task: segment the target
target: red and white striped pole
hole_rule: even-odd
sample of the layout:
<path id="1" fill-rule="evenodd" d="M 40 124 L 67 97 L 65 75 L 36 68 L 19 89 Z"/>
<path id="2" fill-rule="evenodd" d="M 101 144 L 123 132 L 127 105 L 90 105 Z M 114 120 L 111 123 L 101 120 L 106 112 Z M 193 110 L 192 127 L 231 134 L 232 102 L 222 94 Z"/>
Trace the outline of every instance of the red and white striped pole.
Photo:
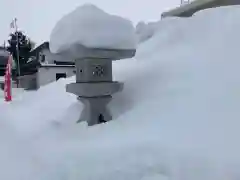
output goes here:
<path id="1" fill-rule="evenodd" d="M 12 101 L 12 82 L 11 78 L 12 80 L 11 76 L 12 64 L 12 58 L 13 57 L 9 56 L 8 61 L 5 72 L 4 81 L 4 91 L 5 101 L 8 101 L 6 102 Z"/>

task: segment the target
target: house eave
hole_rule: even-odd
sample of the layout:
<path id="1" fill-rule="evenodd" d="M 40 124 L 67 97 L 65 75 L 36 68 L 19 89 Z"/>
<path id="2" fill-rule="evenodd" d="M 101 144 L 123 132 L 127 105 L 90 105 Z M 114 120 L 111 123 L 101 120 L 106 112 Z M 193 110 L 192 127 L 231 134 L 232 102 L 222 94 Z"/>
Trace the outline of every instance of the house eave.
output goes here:
<path id="1" fill-rule="evenodd" d="M 40 67 L 45 68 L 75 68 L 75 65 L 62 65 L 48 64 L 40 64 L 39 68 L 42 68 Z"/>

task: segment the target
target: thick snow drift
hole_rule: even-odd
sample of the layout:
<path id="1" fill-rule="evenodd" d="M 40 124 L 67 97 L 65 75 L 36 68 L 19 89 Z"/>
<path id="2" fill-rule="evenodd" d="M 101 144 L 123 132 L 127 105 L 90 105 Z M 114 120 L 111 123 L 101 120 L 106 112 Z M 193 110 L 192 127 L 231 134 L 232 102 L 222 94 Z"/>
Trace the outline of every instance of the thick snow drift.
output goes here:
<path id="1" fill-rule="evenodd" d="M 152 36 L 156 33 L 158 29 L 158 24 L 160 23 L 153 22 L 147 23 L 143 22 L 139 22 L 136 27 L 136 31 L 137 39 L 138 43 L 141 43 L 151 38 L 152 38 Z"/>
<path id="2" fill-rule="evenodd" d="M 182 25 L 182 22 L 184 19 L 177 17 L 169 17 L 156 22 L 151 22 L 147 23 L 143 22 L 139 22 L 136 27 L 136 32 L 138 43 L 141 43 L 146 41 L 151 38 L 156 34 L 157 34 L 161 33 L 159 31 L 163 30 L 165 32 L 161 35 L 166 37 L 164 38 L 169 38 L 168 33 L 170 32 L 168 31 L 177 27 L 177 24 L 181 23 Z"/>
<path id="3" fill-rule="evenodd" d="M 50 48 L 53 53 L 58 53 L 64 51 L 66 51 L 70 48 L 77 45 L 82 45 L 88 47 L 94 48 L 121 49 L 135 49 L 136 43 L 135 30 L 131 22 L 128 20 L 118 16 L 108 14 L 102 10 L 91 4 L 87 4 L 79 7 L 77 9 L 63 17 L 62 19 L 58 21 L 53 30 L 51 34 L 50 41 Z"/>
<path id="4" fill-rule="evenodd" d="M 18 179 L 71 180 L 83 179 L 102 180 L 220 180 L 235 180 L 240 179 L 240 146 L 239 142 L 240 110 L 240 77 L 239 45 L 240 39 L 240 6 L 207 10 L 197 13 L 194 17 L 185 19 L 166 19 L 159 23 L 158 29 L 150 39 L 139 45 L 136 58 L 131 61 L 123 61 L 115 62 L 113 68 L 115 80 L 125 81 L 124 91 L 115 95 L 113 100 L 109 105 L 115 119 L 114 121 L 89 128 L 82 124 L 73 124 L 78 118 L 82 105 L 78 103 L 75 96 L 65 92 L 64 85 L 74 79 L 62 80 L 45 87 L 37 92 L 26 93 L 22 96 L 22 100 L 17 100 L 10 104 L 0 106 L 1 121 L 0 141 L 3 148 L 0 149 L 0 179 L 14 180 Z"/>

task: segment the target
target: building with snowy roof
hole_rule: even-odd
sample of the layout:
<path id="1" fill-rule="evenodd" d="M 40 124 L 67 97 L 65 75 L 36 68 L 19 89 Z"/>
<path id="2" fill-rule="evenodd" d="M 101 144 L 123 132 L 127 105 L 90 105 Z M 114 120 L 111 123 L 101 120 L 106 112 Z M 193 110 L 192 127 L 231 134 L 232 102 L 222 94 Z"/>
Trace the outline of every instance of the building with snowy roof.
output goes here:
<path id="1" fill-rule="evenodd" d="M 73 76 L 75 73 L 75 67 L 74 62 L 69 62 L 62 57 L 56 54 L 51 53 L 50 49 L 49 48 L 49 42 L 44 42 L 30 52 L 30 57 L 28 63 L 22 67 L 21 68 L 21 75 L 18 79 L 21 87 L 30 90 L 35 90 L 43 86 L 52 82 L 56 81 L 61 78 L 65 78 Z"/>
<path id="2" fill-rule="evenodd" d="M 217 7 L 223 6 L 236 5 L 240 5 L 240 1 L 238 0 L 195 0 L 193 1 L 188 2 L 190 3 L 185 3 L 171 10 L 162 13 L 162 18 L 175 16 L 180 17 L 188 17 L 192 16 L 195 12 L 205 9 Z"/>
<path id="3" fill-rule="evenodd" d="M 0 76 L 4 76 L 6 66 L 8 61 L 9 53 L 4 47 L 0 47 Z"/>
<path id="4" fill-rule="evenodd" d="M 0 86 L 2 90 L 4 86 L 4 79 L 5 71 L 7 64 L 9 56 L 9 52 L 3 47 L 0 46 Z"/>

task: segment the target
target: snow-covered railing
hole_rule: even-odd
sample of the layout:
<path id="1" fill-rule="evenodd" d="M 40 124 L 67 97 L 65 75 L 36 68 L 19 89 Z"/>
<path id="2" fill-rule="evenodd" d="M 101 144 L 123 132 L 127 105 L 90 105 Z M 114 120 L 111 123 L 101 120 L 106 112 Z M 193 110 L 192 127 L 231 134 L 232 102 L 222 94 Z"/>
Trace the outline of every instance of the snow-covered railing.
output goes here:
<path id="1" fill-rule="evenodd" d="M 168 11 L 162 13 L 162 18 L 174 16 L 184 17 L 188 17 L 192 16 L 195 12 L 205 9 L 215 7 L 230 5 L 239 5 L 240 3 L 240 1 L 232 0 L 194 0 L 182 0 L 180 6 Z"/>

